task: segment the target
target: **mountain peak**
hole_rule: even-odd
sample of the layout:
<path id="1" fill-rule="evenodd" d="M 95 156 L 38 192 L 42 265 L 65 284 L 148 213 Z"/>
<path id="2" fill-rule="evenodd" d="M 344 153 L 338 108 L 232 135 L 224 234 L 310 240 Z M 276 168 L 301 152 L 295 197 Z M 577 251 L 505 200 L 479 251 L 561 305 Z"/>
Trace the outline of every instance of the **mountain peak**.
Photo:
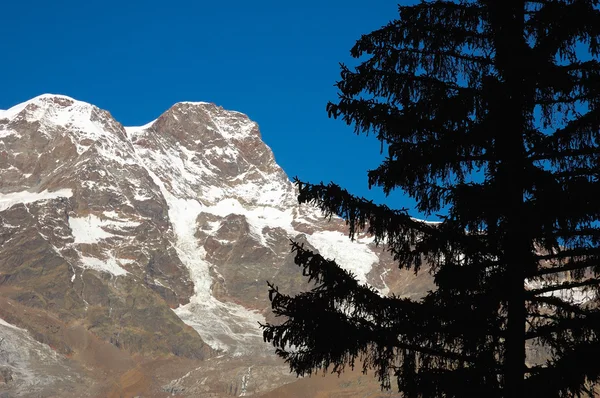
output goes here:
<path id="1" fill-rule="evenodd" d="M 228 141 L 232 139 L 236 140 L 253 139 L 261 140 L 261 135 L 257 124 L 253 121 L 245 114 L 241 112 L 226 109 L 212 102 L 192 101 L 182 101 L 174 104 L 156 119 L 141 126 L 129 126 L 125 127 L 128 132 L 131 136 L 136 136 L 153 127 L 158 130 L 175 128 L 197 133 L 201 131 L 209 130 L 220 137 Z M 180 136 L 179 139 L 184 138 Z"/>
<path id="2" fill-rule="evenodd" d="M 213 105 L 217 106 L 215 104 L 211 102 L 197 101 L 182 101 L 178 102 L 174 105 L 180 104 L 195 105 L 199 106 L 206 105 Z"/>
<path id="3" fill-rule="evenodd" d="M 0 336 L 8 335 L 9 348 L 29 344 L 21 352 L 40 352 L 38 345 L 24 333 L 2 323 L 2 319 L 24 330 L 73 361 L 84 360 L 85 377 L 98 377 L 98 390 L 64 396 L 107 396 L 105 386 L 116 385 L 129 368 L 137 372 L 136 361 L 183 357 L 191 369 L 183 370 L 176 361 L 172 366 L 181 377 L 165 385 L 166 376 L 149 375 L 157 392 L 184 392 L 188 396 L 206 396 L 247 379 L 251 367 L 259 386 L 265 390 L 281 384 L 287 368 L 270 356 L 258 326 L 271 316 L 264 280 L 270 280 L 287 292 L 296 293 L 310 287 L 301 277 L 289 248 L 289 239 L 300 242 L 328 257 L 338 260 L 361 281 L 386 292 L 415 296 L 430 288 L 426 278 L 415 288 L 405 286 L 411 280 L 392 267 L 392 259 L 374 245 L 372 238 L 362 235 L 353 242 L 347 238 L 344 222 L 335 217 L 328 223 L 317 209 L 297 204 L 297 191 L 277 162 L 270 148 L 261 140 L 258 125 L 243 114 L 207 102 L 182 102 L 175 104 L 154 121 L 142 127 L 124 128 L 109 112 L 64 95 L 44 94 L 0 113 Z M 46 395 L 21 386 L 22 374 L 34 374 L 22 362 L 6 367 L 7 357 L 0 354 L 0 386 L 7 374 L 16 380 L 8 384 L 9 395 Z M 71 377 L 77 371 L 52 365 L 67 387 L 92 384 Z M 58 377 L 52 379 L 32 378 L 39 385 L 45 383 L 52 396 L 66 390 Z M 211 355 L 210 367 L 194 362 Z M 48 359 L 32 359 L 45 371 Z M 186 383 L 191 380 L 204 380 L 192 388 Z M 127 367 L 114 369 L 127 361 Z"/>
<path id="4" fill-rule="evenodd" d="M 75 102 L 81 102 L 69 96 L 61 94 L 48 93 L 44 93 L 32 98 L 30 101 L 52 100 L 65 100 Z"/>
<path id="5" fill-rule="evenodd" d="M 0 110 L 0 119 L 12 119 L 25 111 L 29 111 L 27 116 L 30 117 L 40 118 L 45 114 L 48 109 L 64 109 L 78 104 L 81 107 L 93 107 L 89 104 L 81 101 L 78 101 L 68 96 L 56 94 L 41 94 L 31 99 L 16 105 L 15 105 L 7 110 Z"/>

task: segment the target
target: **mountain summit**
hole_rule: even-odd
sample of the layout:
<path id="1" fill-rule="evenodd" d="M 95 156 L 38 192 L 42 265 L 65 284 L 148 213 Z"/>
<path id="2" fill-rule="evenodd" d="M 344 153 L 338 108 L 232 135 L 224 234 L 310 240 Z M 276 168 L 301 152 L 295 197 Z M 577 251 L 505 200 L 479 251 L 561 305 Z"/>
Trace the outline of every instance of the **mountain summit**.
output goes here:
<path id="1" fill-rule="evenodd" d="M 429 279 L 405 274 L 365 235 L 351 243 L 341 219 L 324 220 L 318 210 L 296 204 L 296 190 L 261 137 L 258 125 L 243 114 L 208 103 L 179 102 L 155 120 L 141 127 L 124 127 L 103 109 L 65 96 L 45 94 L 0 112 L 0 337 L 0 388 L 17 395 L 56 394 L 63 396 L 106 396 L 134 391 L 148 396 L 214 394 L 221 396 L 262 393 L 295 380 L 263 341 L 258 324 L 270 316 L 265 280 L 271 280 L 290 294 L 309 288 L 289 253 L 289 239 L 301 241 L 352 271 L 361 282 L 370 284 L 384 293 L 418 295 L 431 286 Z M 56 363 L 51 370 L 44 363 Z M 29 347 L 21 352 L 14 347 Z"/>

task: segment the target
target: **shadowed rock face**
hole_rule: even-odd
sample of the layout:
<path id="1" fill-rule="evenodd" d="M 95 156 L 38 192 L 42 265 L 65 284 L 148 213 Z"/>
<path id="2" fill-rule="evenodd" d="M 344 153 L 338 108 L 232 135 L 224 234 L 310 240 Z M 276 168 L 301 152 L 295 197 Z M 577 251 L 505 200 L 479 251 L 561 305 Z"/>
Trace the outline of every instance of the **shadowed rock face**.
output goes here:
<path id="1" fill-rule="evenodd" d="M 265 280 L 275 282 L 281 290 L 293 294 L 309 288 L 289 252 L 290 239 L 301 241 L 352 271 L 359 279 L 387 293 L 416 297 L 432 287 L 430 278 L 399 271 L 389 256 L 365 235 L 353 243 L 347 239 L 345 225 L 339 218 L 328 222 L 315 209 L 297 205 L 295 189 L 262 140 L 257 125 L 245 115 L 205 103 L 178 103 L 147 126 L 124 128 L 108 112 L 64 96 L 44 95 L 0 113 L 0 318 L 12 326 L 11 348 L 21 340 L 44 345 L 58 358 L 57 375 L 48 379 L 43 391 L 64 391 L 64 396 L 106 396 L 144 392 L 144 396 L 211 394 L 225 396 L 263 393 L 294 380 L 263 340 L 257 323 L 271 320 Z M 0 363 L 0 386 L 10 386 L 11 393 L 36 394 L 23 375 Z M 74 385 L 86 379 L 95 387 L 83 392 Z M 27 365 L 39 373 L 38 358 L 32 355 Z M 69 371 L 74 377 L 61 377 Z"/>

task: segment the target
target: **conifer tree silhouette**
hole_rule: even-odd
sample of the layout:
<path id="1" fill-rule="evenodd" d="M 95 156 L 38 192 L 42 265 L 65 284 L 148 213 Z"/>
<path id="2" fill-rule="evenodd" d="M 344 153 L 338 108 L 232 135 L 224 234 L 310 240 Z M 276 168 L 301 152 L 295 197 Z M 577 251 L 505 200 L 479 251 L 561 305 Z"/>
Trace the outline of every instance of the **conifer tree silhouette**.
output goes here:
<path id="1" fill-rule="evenodd" d="M 600 312 L 597 304 L 600 267 L 600 66 L 599 62 L 600 14 L 597 0 L 473 0 L 451 1 L 437 0 L 399 7 L 398 19 L 359 39 L 350 54 L 361 61 L 355 69 L 342 65 L 338 102 L 328 104 L 329 115 L 355 127 L 356 133 L 374 133 L 388 153 L 381 166 L 368 172 L 369 185 L 389 191 L 401 190 L 417 201 L 416 209 L 428 215 L 447 209 L 442 223 L 432 224 L 413 219 L 406 210 L 395 210 L 355 196 L 334 184 L 310 184 L 297 181 L 300 202 L 316 204 L 327 216 L 338 215 L 348 222 L 351 238 L 359 231 L 367 231 L 390 250 L 400 267 L 418 272 L 423 263 L 429 265 L 437 288 L 419 301 L 381 296 L 333 262 L 294 243 L 295 261 L 315 286 L 313 290 L 291 297 L 269 284 L 273 312 L 282 318 L 282 323 L 263 325 L 265 338 L 300 376 L 325 368 L 338 372 L 360 360 L 365 370 L 374 370 L 383 388 L 397 387 L 404 397 L 543 397 L 593 395 L 593 385 L 600 375 Z M 526 347 L 542 346 L 547 352 L 547 361 L 537 363 L 527 355 Z"/>

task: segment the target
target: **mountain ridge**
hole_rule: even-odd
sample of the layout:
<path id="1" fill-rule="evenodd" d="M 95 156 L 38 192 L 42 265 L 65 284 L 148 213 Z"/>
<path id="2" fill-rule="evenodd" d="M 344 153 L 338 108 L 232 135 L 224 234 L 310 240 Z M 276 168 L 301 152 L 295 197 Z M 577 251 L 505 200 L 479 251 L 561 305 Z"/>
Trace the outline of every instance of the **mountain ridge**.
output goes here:
<path id="1" fill-rule="evenodd" d="M 28 331 L 36 341 L 52 346 L 61 355 L 118 383 L 130 380 L 143 364 L 154 370 L 157 359 L 192 365 L 199 375 L 182 379 L 175 370 L 161 371 L 174 377 L 153 386 L 155 397 L 174 387 L 182 394 L 228 393 L 242 388 L 248 395 L 261 393 L 295 380 L 263 341 L 258 322 L 272 321 L 265 282 L 269 279 L 291 294 L 309 288 L 289 253 L 289 239 L 300 241 L 329 258 L 336 258 L 343 266 L 384 294 L 392 292 L 406 296 L 419 296 L 431 286 L 430 279 L 399 271 L 387 253 L 364 234 L 351 243 L 342 219 L 325 220 L 316 208 L 297 204 L 297 191 L 262 138 L 257 124 L 241 113 L 202 102 L 178 102 L 150 123 L 137 127 L 124 127 L 105 110 L 65 96 L 45 94 L 0 112 L 0 298 L 7 304 L 0 307 L 0 319 Z M 109 388 L 94 375 L 82 370 L 79 376 L 94 381 L 99 392 Z M 125 364 L 123 370 L 113 371 L 103 349 Z M 20 383 L 7 383 L 15 391 L 35 390 Z M 51 391 L 70 382 L 62 380 L 44 387 Z M 12 368 L 0 358 L 0 370 Z M 209 360 L 210 367 L 196 366 Z"/>

